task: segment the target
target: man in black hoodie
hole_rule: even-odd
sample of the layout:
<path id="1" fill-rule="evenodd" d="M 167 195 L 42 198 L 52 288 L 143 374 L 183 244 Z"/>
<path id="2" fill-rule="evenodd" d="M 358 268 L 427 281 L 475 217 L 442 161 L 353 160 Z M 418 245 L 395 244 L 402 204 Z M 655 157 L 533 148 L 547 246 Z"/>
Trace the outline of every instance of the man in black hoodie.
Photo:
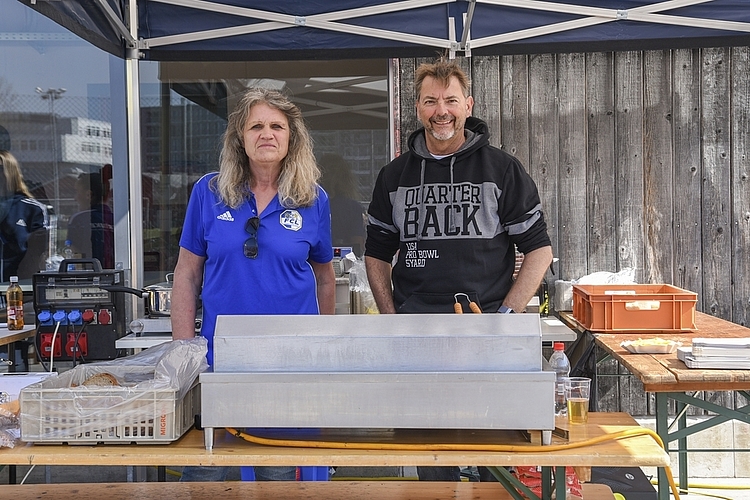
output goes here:
<path id="1" fill-rule="evenodd" d="M 537 290 L 552 260 L 552 250 L 536 185 L 518 160 L 505 152 L 490 145 L 488 127 L 483 121 L 472 117 L 473 99 L 469 94 L 469 79 L 455 62 L 441 61 L 433 64 L 423 64 L 416 71 L 417 115 L 423 126 L 409 137 L 409 150 L 381 169 L 375 185 L 369 209 L 365 258 L 368 279 L 380 313 L 453 313 L 456 293 L 465 294 L 486 313 L 522 312 Z M 421 480 L 459 480 L 458 467 L 418 467 Z M 514 281 L 516 247 L 525 257 Z M 391 262 L 398 251 L 395 266 Z"/>

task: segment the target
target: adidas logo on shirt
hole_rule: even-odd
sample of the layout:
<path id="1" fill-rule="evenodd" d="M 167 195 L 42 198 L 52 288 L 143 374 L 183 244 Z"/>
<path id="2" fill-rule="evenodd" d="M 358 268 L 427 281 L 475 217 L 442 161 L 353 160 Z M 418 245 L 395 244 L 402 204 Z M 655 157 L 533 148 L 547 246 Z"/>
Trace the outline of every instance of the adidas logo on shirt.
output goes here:
<path id="1" fill-rule="evenodd" d="M 227 211 L 217 216 L 217 219 L 231 222 L 235 220 L 229 211 Z"/>
<path id="2" fill-rule="evenodd" d="M 26 227 L 27 225 L 25 221 L 21 218 L 19 218 L 19 219 L 16 223 L 16 225 Z"/>

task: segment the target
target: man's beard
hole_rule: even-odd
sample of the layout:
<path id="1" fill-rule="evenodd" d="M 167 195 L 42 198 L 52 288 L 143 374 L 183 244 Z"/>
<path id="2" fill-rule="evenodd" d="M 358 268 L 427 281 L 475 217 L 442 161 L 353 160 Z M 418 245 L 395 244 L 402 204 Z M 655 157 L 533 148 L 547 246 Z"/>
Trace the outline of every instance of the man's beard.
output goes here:
<path id="1" fill-rule="evenodd" d="M 447 141 L 453 138 L 456 134 L 456 123 L 455 118 L 452 124 L 452 128 L 445 130 L 439 132 L 431 121 L 430 123 L 431 127 L 430 127 L 429 131 L 432 136 L 439 141 Z"/>
<path id="2" fill-rule="evenodd" d="M 440 141 L 447 141 L 453 138 L 456 134 L 456 130 L 452 128 L 452 129 L 441 132 L 436 131 L 433 127 L 429 131 L 434 138 Z"/>

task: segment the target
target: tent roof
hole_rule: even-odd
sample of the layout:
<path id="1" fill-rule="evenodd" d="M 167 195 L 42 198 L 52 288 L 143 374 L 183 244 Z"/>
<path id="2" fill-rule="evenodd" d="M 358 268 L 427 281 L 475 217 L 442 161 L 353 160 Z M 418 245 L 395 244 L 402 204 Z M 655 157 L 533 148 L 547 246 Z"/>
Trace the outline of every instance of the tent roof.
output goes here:
<path id="1" fill-rule="evenodd" d="M 746 0 L 443 0 L 289 0 L 281 2 L 244 0 L 19 0 L 104 50 L 122 57 L 141 57 L 153 60 L 268 60 L 406 57 L 432 56 L 444 52 L 464 54 L 497 54 L 652 49 L 712 46 L 750 45 L 750 8 Z M 137 3 L 138 40 L 133 40 L 128 31 L 127 4 Z"/>

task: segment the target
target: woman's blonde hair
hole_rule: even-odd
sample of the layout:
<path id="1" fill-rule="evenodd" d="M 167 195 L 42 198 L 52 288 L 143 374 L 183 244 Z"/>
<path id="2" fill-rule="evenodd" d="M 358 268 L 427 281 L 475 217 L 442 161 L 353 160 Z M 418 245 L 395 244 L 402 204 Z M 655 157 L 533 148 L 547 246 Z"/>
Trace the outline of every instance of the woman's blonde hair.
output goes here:
<path id="1" fill-rule="evenodd" d="M 19 163 L 13 155 L 8 150 L 0 150 L 0 165 L 4 173 L 6 189 L 8 193 L 17 194 L 22 194 L 29 198 L 33 198 L 24 180 Z"/>
<path id="2" fill-rule="evenodd" d="M 253 177 L 249 164 L 249 160 L 244 148 L 243 131 L 252 108 L 259 104 L 265 104 L 282 112 L 287 118 L 289 125 L 289 144 L 287 156 L 282 160 L 280 176 L 278 180 L 278 194 L 281 204 L 286 207 L 312 206 L 318 194 L 318 180 L 321 175 L 313 153 L 312 141 L 299 108 L 280 92 L 261 88 L 255 88 L 245 91 L 235 109 L 229 116 L 226 132 L 223 137 L 223 147 L 221 152 L 219 173 L 216 179 L 215 188 L 224 203 L 233 208 L 240 206 L 247 198 Z"/>

